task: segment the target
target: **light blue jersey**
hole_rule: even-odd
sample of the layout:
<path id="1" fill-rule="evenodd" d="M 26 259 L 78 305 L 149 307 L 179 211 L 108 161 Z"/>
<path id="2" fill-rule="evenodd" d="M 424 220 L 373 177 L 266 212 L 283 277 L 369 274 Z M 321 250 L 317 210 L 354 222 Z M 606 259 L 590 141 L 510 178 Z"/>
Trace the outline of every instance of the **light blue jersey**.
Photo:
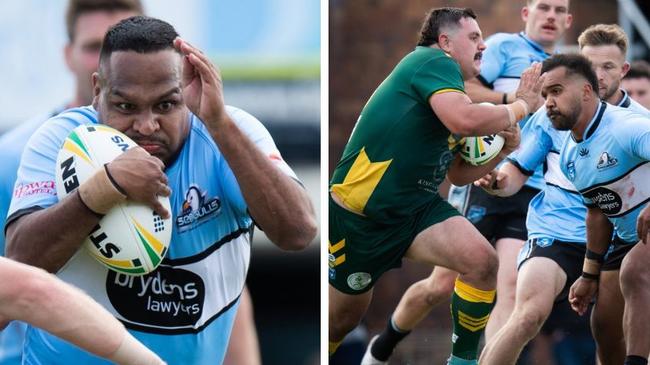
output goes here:
<path id="1" fill-rule="evenodd" d="M 530 201 L 526 223 L 529 239 L 552 238 L 556 240 L 580 243 L 586 243 L 586 228 L 585 224 L 586 208 L 579 193 L 572 183 L 565 177 L 560 168 L 560 152 L 570 132 L 554 129 L 546 113 L 544 105 L 531 117 L 521 132 L 521 145 L 508 159 L 529 177 L 538 166 L 543 165 L 545 188 Z M 649 112 L 639 104 L 631 99 L 622 89 L 623 96 L 618 106 L 640 113 L 644 113 L 650 116 Z"/>
<path id="2" fill-rule="evenodd" d="M 613 224 L 617 234 L 621 240 L 634 244 L 639 240 L 636 231 L 636 220 L 640 211 L 650 199 L 650 163 L 650 113 L 642 114 L 632 110 L 611 105 L 601 102 L 594 116 L 585 130 L 583 140 L 577 142 L 570 132 L 560 155 L 560 165 L 563 173 L 581 193 L 585 206 L 598 206 Z"/>
<path id="3" fill-rule="evenodd" d="M 489 37 L 486 41 L 487 48 L 483 53 L 479 78 L 485 85 L 491 87 L 497 92 L 509 93 L 517 89 L 521 74 L 535 62 L 542 62 L 551 55 L 544 51 L 542 46 L 533 41 L 522 32 L 520 33 L 497 33 Z M 541 190 L 544 186 L 542 169 L 540 167 L 534 170 L 534 174 L 527 180 L 526 185 Z M 527 119 L 523 119 L 520 125 L 524 128 Z"/>
<path id="4" fill-rule="evenodd" d="M 5 221 L 10 204 L 17 172 L 23 150 L 27 141 L 36 130 L 49 118 L 59 113 L 62 109 L 55 110 L 55 112 L 37 116 L 19 125 L 0 136 L 0 162 L 0 208 L 0 256 L 4 256 L 4 252 L 5 238 L 4 233 Z M 18 321 L 12 321 L 9 325 L 0 332 L 0 365 L 19 365 L 22 361 L 22 353 L 26 324 Z"/>
<path id="5" fill-rule="evenodd" d="M 551 238 L 555 240 L 584 243 L 586 239 L 585 220 L 586 209 L 578 192 L 572 184 L 564 177 L 559 168 L 559 152 L 568 132 L 555 130 L 546 114 L 546 107 L 541 107 L 528 121 L 521 133 L 521 145 L 508 159 L 526 175 L 531 176 L 535 170 L 543 166 L 545 184 L 543 188 L 529 203 L 526 224 L 529 239 Z"/>
<path id="6" fill-rule="evenodd" d="M 222 364 L 232 325 L 249 266 L 251 235 L 253 223 L 235 176 L 202 122 L 190 113 L 190 132 L 177 157 L 165 170 L 172 192 L 171 201 L 173 225 L 172 236 L 167 256 L 159 268 L 150 274 L 139 277 L 115 273 L 100 265 L 83 250 L 79 250 L 57 274 L 59 278 L 82 289 L 123 323 L 132 334 L 169 364 Z M 22 159 L 9 213 L 9 222 L 23 214 L 54 205 L 58 202 L 54 181 L 55 163 L 59 148 L 70 131 L 78 125 L 98 123 L 96 112 L 91 106 L 69 110 L 47 121 L 29 141 Z M 27 332 L 24 357 L 26 364 L 109 364 L 40 329 L 30 327 Z M 245 134 L 285 173 L 295 179 L 295 174 L 281 158 L 270 135 L 257 119 L 239 109 L 227 106 L 227 112 Z"/>

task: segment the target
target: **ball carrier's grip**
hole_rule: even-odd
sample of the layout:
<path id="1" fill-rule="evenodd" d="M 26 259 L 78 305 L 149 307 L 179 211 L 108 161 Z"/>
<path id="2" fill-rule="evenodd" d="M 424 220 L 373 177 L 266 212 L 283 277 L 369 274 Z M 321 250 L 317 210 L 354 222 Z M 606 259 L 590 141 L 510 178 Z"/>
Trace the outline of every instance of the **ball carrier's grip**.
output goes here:
<path id="1" fill-rule="evenodd" d="M 117 204 L 124 202 L 126 200 L 126 196 L 123 191 L 111 177 L 108 171 L 106 164 L 104 167 L 98 171 L 79 187 L 79 196 L 81 200 L 89 209 L 97 214 L 104 215 Z"/>

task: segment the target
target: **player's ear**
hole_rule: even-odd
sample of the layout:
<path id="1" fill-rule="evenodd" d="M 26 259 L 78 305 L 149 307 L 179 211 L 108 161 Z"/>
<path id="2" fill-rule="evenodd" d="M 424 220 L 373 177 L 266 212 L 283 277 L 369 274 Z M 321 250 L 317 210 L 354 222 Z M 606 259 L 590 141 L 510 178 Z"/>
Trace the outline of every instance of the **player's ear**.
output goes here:
<path id="1" fill-rule="evenodd" d="M 98 72 L 94 72 L 92 75 L 93 96 L 93 108 L 94 106 L 96 110 L 97 108 L 97 103 L 101 88 L 101 84 L 102 82 L 101 77 Z"/>
<path id="2" fill-rule="evenodd" d="M 598 97 L 598 90 L 593 90 L 592 86 L 588 83 L 584 83 L 583 85 L 582 92 L 582 96 L 583 100 L 587 101 L 593 97 L 594 93 L 596 94 L 596 97 Z"/>
<path id="3" fill-rule="evenodd" d="M 64 47 L 64 57 L 66 64 L 66 65 L 70 71 L 73 71 L 72 58 L 72 45 L 68 42 Z"/>
<path id="4" fill-rule="evenodd" d="M 624 62 L 623 67 L 622 65 L 621 79 L 628 73 L 630 69 L 630 65 L 628 61 Z"/>
<path id="5" fill-rule="evenodd" d="M 521 10 L 521 18 L 525 24 L 527 22 L 529 14 L 529 8 L 526 6 L 524 6 Z"/>
<path id="6" fill-rule="evenodd" d="M 571 13 L 567 14 L 565 22 L 565 26 L 567 29 L 571 27 L 573 19 L 573 17 Z"/>
<path id="7" fill-rule="evenodd" d="M 450 47 L 449 42 L 450 44 L 450 39 L 449 34 L 445 33 L 441 33 L 438 37 L 438 44 L 441 49 L 446 52 L 449 53 Z"/>

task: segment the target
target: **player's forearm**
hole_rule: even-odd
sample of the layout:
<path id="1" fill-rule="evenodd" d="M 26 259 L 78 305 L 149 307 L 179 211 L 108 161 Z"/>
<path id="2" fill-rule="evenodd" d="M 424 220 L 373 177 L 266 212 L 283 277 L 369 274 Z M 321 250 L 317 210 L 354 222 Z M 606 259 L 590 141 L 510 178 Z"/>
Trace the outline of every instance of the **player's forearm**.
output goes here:
<path id="1" fill-rule="evenodd" d="M 78 192 L 74 192 L 58 203 L 48 208 L 23 216 L 11 223 L 7 229 L 6 256 L 14 260 L 42 268 L 50 272 L 57 272 L 75 253 L 94 226 L 99 222 L 99 217 L 88 210 L 78 197 Z"/>
<path id="2" fill-rule="evenodd" d="M 587 279 L 593 280 L 597 280 L 600 275 L 601 267 L 604 261 L 604 257 L 606 253 L 611 240 L 613 230 L 612 225 L 604 214 L 597 208 L 588 208 L 586 219 L 587 237 L 587 249 L 583 263 L 583 271 L 582 276 Z"/>
<path id="3" fill-rule="evenodd" d="M 499 154 L 486 164 L 478 166 L 472 165 L 466 162 L 459 156 L 456 157 L 452 163 L 448 172 L 447 176 L 451 183 L 457 186 L 463 186 L 471 183 L 481 178 L 493 170 L 511 151 L 507 150 L 503 150 Z"/>
<path id="4" fill-rule="evenodd" d="M 269 238 L 273 242 L 281 248 L 289 250 L 304 249 L 316 235 L 316 222 L 313 207 L 304 189 L 295 181 L 281 172 L 229 118 L 214 127 L 209 127 L 212 136 L 236 177 L 251 215 Z"/>
<path id="5" fill-rule="evenodd" d="M 135 340 L 127 333 L 122 324 L 97 303 L 81 291 L 59 280 L 42 270 L 8 260 L 2 258 L 3 278 L 16 278 L 13 282 L 21 284 L 0 291 L 1 314 L 10 318 L 23 321 L 43 329 L 96 355 L 116 361 L 118 364 L 141 365 L 162 363 L 158 357 Z"/>
<path id="6" fill-rule="evenodd" d="M 465 82 L 465 90 L 467 94 L 474 103 L 489 102 L 496 105 L 505 103 L 514 101 L 512 95 L 508 95 L 506 102 L 504 103 L 504 93 L 495 91 L 487 87 L 482 84 L 477 79 L 473 79 Z"/>
<path id="7" fill-rule="evenodd" d="M 598 253 L 605 253 L 611 241 L 613 230 L 612 224 L 606 216 L 597 208 L 589 208 L 587 211 L 586 221 L 587 237 L 587 248 Z"/>
<path id="8" fill-rule="evenodd" d="M 521 190 L 525 183 L 528 179 L 528 176 L 524 175 L 521 171 L 510 162 L 506 162 L 499 168 L 499 172 L 507 176 L 507 177 L 501 180 L 501 182 L 497 184 L 498 188 L 497 196 L 506 197 L 511 196 L 515 194 Z"/>

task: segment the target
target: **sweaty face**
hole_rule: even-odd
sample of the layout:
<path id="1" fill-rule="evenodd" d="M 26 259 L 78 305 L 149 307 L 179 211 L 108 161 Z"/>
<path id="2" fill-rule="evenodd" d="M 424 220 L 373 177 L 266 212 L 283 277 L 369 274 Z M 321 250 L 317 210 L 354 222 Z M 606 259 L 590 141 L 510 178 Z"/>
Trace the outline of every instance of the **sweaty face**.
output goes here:
<path id="1" fill-rule="evenodd" d="M 641 77 L 639 78 L 630 78 L 622 80 L 622 88 L 627 91 L 630 97 L 642 105 L 646 108 L 650 108 L 650 78 Z"/>
<path id="2" fill-rule="evenodd" d="M 470 79 L 478 75 L 480 71 L 480 65 L 483 51 L 487 48 L 483 40 L 481 31 L 475 19 L 469 18 L 461 18 L 459 27 L 448 33 L 449 39 L 449 53 L 460 65 L 464 80 Z"/>
<path id="3" fill-rule="evenodd" d="M 121 20 L 138 14 L 128 11 L 117 11 L 113 12 L 99 11 L 85 13 L 78 17 L 74 27 L 74 39 L 65 47 L 65 55 L 67 66 L 74 75 L 76 80 L 76 85 L 81 99 L 82 105 L 87 105 L 91 103 L 93 97 L 92 80 L 92 75 L 98 68 L 100 52 L 104 35 L 109 28 Z"/>
<path id="4" fill-rule="evenodd" d="M 568 12 L 568 4 L 569 0 L 538 0 L 525 7 L 522 10 L 522 18 L 526 24 L 525 29 L 526 33 L 531 39 L 545 47 L 552 48 L 556 42 L 560 39 L 566 30 L 571 25 L 572 17 Z"/>
<path id="5" fill-rule="evenodd" d="M 621 81 L 629 66 L 626 64 L 624 55 L 618 47 L 614 45 L 604 45 L 600 46 L 584 46 L 580 52 L 591 61 L 598 78 L 599 88 L 598 93 L 600 98 L 608 102 L 615 104 L 617 100 L 610 100 L 620 88 Z"/>
<path id="6" fill-rule="evenodd" d="M 547 100 L 545 104 L 548 116 L 552 123 L 554 128 L 560 130 L 571 130 L 575 124 L 582 110 L 581 97 L 582 91 L 582 87 L 586 81 L 582 80 L 579 77 L 573 76 L 566 77 L 566 69 L 563 67 L 559 67 L 547 72 L 542 91 L 542 96 Z"/>
<path id="7" fill-rule="evenodd" d="M 142 54 L 131 51 L 114 52 L 101 68 L 101 76 L 97 74 L 93 77 L 95 96 L 93 104 L 102 122 L 123 132 L 151 154 L 157 157 L 167 165 L 181 148 L 189 130 L 188 111 L 183 101 L 181 89 L 181 56 L 172 49 Z"/>

